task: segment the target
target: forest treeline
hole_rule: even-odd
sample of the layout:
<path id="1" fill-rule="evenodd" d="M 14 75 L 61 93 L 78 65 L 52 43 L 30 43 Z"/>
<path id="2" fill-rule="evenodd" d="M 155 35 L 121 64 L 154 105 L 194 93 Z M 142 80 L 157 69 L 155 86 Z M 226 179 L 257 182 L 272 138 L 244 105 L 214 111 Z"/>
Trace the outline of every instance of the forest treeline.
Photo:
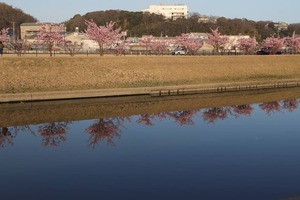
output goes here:
<path id="1" fill-rule="evenodd" d="M 174 37 L 183 33 L 198 32 L 206 33 L 211 31 L 210 28 L 214 29 L 219 27 L 219 31 L 223 34 L 230 35 L 235 35 L 244 34 L 253 37 L 260 41 L 272 35 L 279 33 L 281 37 L 291 36 L 295 33 L 300 35 L 300 24 L 290 24 L 287 30 L 279 31 L 277 30 L 274 22 L 268 21 L 254 21 L 246 19 L 230 19 L 223 17 L 219 17 L 213 22 L 200 22 L 198 21 L 200 14 L 196 13 L 192 13 L 190 17 L 186 19 L 166 20 L 163 16 L 154 14 L 117 10 L 109 10 L 105 11 L 98 11 L 86 13 L 85 15 L 81 15 L 77 14 L 70 19 L 64 22 L 69 32 L 73 32 L 77 26 L 80 31 L 84 31 L 86 27 L 85 20 L 92 20 L 99 25 L 105 25 L 105 23 L 112 21 L 116 22 L 116 28 L 120 27 L 124 32 L 126 29 L 128 37 L 141 37 L 142 35 L 165 36 Z M 25 13 L 21 10 L 8 5 L 4 3 L 0 3 L 0 29 L 5 28 L 12 28 L 12 22 L 15 22 L 17 34 L 19 34 L 19 25 L 25 22 L 36 22 L 37 19 Z"/>
<path id="2" fill-rule="evenodd" d="M 257 38 L 258 41 L 266 38 L 274 34 L 278 34 L 278 30 L 277 30 L 274 22 L 268 21 L 258 21 L 258 22 L 245 19 L 230 19 L 223 17 L 216 18 L 216 21 L 208 22 L 199 22 L 200 13 L 193 13 L 188 19 L 178 19 L 174 21 L 170 19 L 166 20 L 163 16 L 159 15 L 139 12 L 134 12 L 118 10 L 110 10 L 106 11 L 101 11 L 91 12 L 84 15 L 76 15 L 65 23 L 67 30 L 71 31 L 78 27 L 82 32 L 86 27 L 85 20 L 93 20 L 99 25 L 103 25 L 107 22 L 112 21 L 116 22 L 116 26 L 128 31 L 128 36 L 135 37 L 139 37 L 143 35 L 164 36 L 174 37 L 183 33 L 198 32 L 206 33 L 211 32 L 210 28 L 214 29 L 218 28 L 222 34 L 231 35 L 236 35 L 243 34 L 252 36 Z M 279 31 L 280 36 L 284 37 L 293 35 L 293 33 L 300 34 L 300 24 L 290 24 L 287 30 Z"/>

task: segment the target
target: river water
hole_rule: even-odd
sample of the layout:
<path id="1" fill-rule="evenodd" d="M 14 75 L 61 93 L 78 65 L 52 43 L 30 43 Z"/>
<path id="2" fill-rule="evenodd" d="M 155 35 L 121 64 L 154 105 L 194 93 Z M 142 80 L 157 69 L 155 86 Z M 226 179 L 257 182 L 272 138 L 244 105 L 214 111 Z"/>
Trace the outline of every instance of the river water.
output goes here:
<path id="1" fill-rule="evenodd" d="M 91 104 L 86 101 L 72 102 L 63 105 L 27 105 L 20 108 L 5 105 L 1 114 L 0 154 L 1 158 L 0 185 L 1 199 L 167 199 L 287 199 L 300 195 L 300 112 L 298 91 L 294 90 L 282 93 L 278 92 L 267 94 L 233 96 L 229 94 L 225 97 L 217 96 L 207 97 L 186 97 L 182 99 L 160 99 L 154 103 L 148 100 L 141 103 L 129 101 L 125 104 L 118 102 L 112 105 L 106 102 L 95 100 Z M 102 106 L 98 111 L 94 105 Z M 142 110 L 137 104 L 143 105 Z"/>

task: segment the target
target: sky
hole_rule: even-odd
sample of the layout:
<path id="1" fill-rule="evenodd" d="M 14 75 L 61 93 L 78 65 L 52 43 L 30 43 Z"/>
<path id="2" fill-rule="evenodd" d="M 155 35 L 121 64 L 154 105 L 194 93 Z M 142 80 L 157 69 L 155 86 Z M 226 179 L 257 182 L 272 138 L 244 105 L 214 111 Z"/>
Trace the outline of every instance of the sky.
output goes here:
<path id="1" fill-rule="evenodd" d="M 66 21 L 73 17 L 76 14 L 84 15 L 88 12 L 96 11 L 111 10 L 119 9 L 117 10 L 138 11 L 147 8 L 151 5 L 162 4 L 160 3 L 169 4 L 187 4 L 190 13 L 196 12 L 203 15 L 232 18 L 245 18 L 249 20 L 260 21 L 286 22 L 289 23 L 300 23 L 300 0 L 251 0 L 247 1 L 235 0 L 167 0 L 164 1 L 160 0 L 135 0 L 131 1 L 123 0 L 110 0 L 106 1 L 102 0 L 7 0 L 1 1 L 2 2 L 20 9 L 34 17 L 41 22 L 54 22 L 58 23 Z"/>

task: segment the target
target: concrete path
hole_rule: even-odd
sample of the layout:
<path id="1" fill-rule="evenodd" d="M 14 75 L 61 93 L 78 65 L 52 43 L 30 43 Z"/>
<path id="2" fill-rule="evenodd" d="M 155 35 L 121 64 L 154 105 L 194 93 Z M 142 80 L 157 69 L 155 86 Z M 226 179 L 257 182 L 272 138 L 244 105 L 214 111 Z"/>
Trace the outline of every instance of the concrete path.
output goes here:
<path id="1" fill-rule="evenodd" d="M 255 82 L 240 83 L 212 84 L 189 85 L 171 86 L 152 87 L 130 88 L 104 89 L 83 90 L 69 91 L 60 91 L 38 92 L 28 93 L 6 94 L 0 94 L 0 103 L 19 102 L 34 101 L 55 100 L 70 99 L 93 98 L 109 97 L 128 96 L 146 95 L 155 96 L 160 96 L 181 95 L 190 94 L 213 93 L 217 92 L 240 91 L 253 90 L 270 89 L 279 88 L 300 87 L 300 79 L 290 79 L 288 80 L 278 80 L 262 82 L 263 81 Z"/>

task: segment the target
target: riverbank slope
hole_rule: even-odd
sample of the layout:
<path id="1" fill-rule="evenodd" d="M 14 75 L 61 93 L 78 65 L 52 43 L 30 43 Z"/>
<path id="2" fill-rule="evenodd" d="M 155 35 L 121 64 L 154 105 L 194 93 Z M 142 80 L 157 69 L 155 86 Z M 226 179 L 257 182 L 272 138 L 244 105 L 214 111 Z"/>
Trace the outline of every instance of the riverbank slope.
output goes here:
<path id="1" fill-rule="evenodd" d="M 58 55 L 55 57 L 27 55 L 23 57 L 4 55 L 0 62 L 0 94 L 19 94 L 49 92 L 78 91 L 91 90 L 125 88 L 133 88 L 193 85 L 201 85 L 236 84 L 245 84 L 255 82 L 255 83 L 282 80 L 295 80 L 300 78 L 300 55 L 244 56 L 136 56 L 124 56 L 120 57 L 112 56 L 77 56 L 73 57 Z"/>

